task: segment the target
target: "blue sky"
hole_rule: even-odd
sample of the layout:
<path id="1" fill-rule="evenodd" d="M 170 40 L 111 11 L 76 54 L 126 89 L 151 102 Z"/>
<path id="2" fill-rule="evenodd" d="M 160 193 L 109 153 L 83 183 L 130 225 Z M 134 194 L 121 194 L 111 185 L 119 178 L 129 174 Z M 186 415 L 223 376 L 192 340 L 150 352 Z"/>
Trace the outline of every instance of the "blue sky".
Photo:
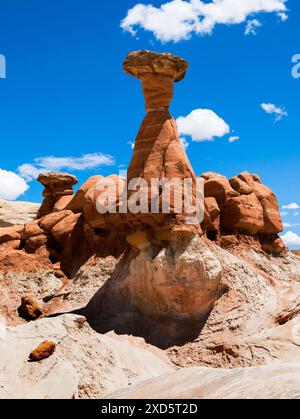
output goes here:
<path id="1" fill-rule="evenodd" d="M 230 132 L 211 141 L 195 141 L 187 134 L 182 134 L 189 144 L 187 152 L 197 175 L 209 171 L 216 171 L 230 177 L 244 170 L 258 173 L 266 184 L 276 192 L 281 206 L 293 203 L 300 204 L 299 182 L 300 176 L 299 162 L 300 148 L 299 138 L 300 80 L 292 77 L 292 57 L 300 52 L 300 5 L 298 0 L 274 1 L 276 7 L 284 4 L 288 10 L 277 10 L 243 15 L 239 7 L 244 1 L 236 0 L 236 7 L 226 8 L 227 0 L 223 1 L 221 12 L 232 20 L 222 25 L 219 11 L 214 15 L 198 11 L 210 1 L 195 1 L 200 8 L 181 9 L 187 2 L 177 0 L 165 9 L 156 9 L 169 1 L 146 0 L 145 4 L 153 4 L 152 10 L 143 8 L 143 19 L 130 11 L 138 1 L 59 0 L 2 0 L 0 16 L 0 52 L 6 59 L 6 79 L 0 79 L 1 127 L 0 175 L 6 176 L 9 171 L 20 176 L 19 167 L 28 163 L 32 171 L 50 163 L 44 157 L 64 158 L 61 160 L 51 160 L 52 164 L 70 166 L 61 168 L 77 175 L 80 183 L 95 173 L 108 174 L 118 172 L 120 165 L 126 167 L 130 160 L 132 150 L 128 142 L 133 141 L 144 115 L 144 104 L 139 81 L 122 73 L 122 62 L 128 52 L 140 49 L 149 49 L 161 52 L 168 51 L 184 57 L 190 65 L 186 78 L 175 86 L 175 96 L 170 109 L 174 117 L 187 116 L 194 110 L 205 109 L 213 111 L 215 116 L 209 123 L 225 122 Z M 300 209 L 285 209 L 284 222 L 293 225 L 285 230 L 300 235 Z M 34 180 L 29 181 L 22 170 L 29 188 L 18 200 L 41 201 L 42 187 Z M 275 105 L 289 114 L 275 123 L 276 114 L 269 114 L 260 107 L 262 103 Z M 197 125 L 189 129 L 196 139 L 202 138 Z M 182 22 L 183 13 L 192 13 L 194 21 Z M 244 35 L 248 24 L 256 33 Z M 229 142 L 229 137 L 241 137 L 236 142 Z M 246 2 L 254 7 L 258 0 L 251 0 Z"/>

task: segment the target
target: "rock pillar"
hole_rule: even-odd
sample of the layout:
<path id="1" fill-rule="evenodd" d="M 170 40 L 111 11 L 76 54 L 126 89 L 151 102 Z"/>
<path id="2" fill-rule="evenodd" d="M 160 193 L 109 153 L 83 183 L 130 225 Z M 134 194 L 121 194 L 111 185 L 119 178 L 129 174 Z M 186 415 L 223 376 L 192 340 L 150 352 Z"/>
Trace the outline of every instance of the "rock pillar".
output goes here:
<path id="1" fill-rule="evenodd" d="M 165 179 L 182 181 L 188 178 L 192 179 L 193 189 L 195 185 L 196 178 L 186 154 L 179 140 L 176 123 L 168 111 L 174 92 L 174 82 L 178 82 L 184 78 L 189 63 L 181 58 L 168 53 L 161 54 L 148 51 L 137 51 L 129 54 L 124 62 L 124 72 L 141 79 L 146 105 L 146 114 L 136 138 L 133 155 L 127 173 L 127 185 L 131 180 L 141 178 L 147 181 L 149 190 L 151 179 L 161 180 Z M 143 222 L 152 224 L 165 222 L 168 218 L 156 215 L 148 218 L 141 214 L 135 214 L 134 219 L 139 219 Z M 174 219 L 183 219 L 181 214 L 174 215 L 167 220 L 175 224 Z M 193 199 L 195 199 L 195 191 L 193 191 Z M 171 214 L 173 209 L 171 199 Z M 132 193 L 129 189 L 128 196 Z"/>
<path id="2" fill-rule="evenodd" d="M 73 186 L 77 184 L 78 182 L 77 178 L 73 175 L 65 173 L 55 172 L 49 172 L 51 173 L 40 174 L 37 180 L 45 187 L 43 194 L 44 199 L 38 213 L 37 218 L 40 218 L 54 211 L 58 211 L 64 208 L 69 202 L 71 200 L 74 193 Z"/>

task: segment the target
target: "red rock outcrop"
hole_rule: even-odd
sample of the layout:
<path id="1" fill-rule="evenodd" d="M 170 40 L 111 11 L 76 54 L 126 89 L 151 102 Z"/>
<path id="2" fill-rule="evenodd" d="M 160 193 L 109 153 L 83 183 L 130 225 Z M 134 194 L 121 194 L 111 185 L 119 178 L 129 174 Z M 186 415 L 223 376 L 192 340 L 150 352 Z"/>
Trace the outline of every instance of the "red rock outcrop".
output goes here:
<path id="1" fill-rule="evenodd" d="M 142 327 L 144 336 L 159 341 L 161 335 L 165 333 L 164 341 L 158 344 L 167 345 L 174 339 L 186 339 L 179 332 L 200 328 L 223 291 L 221 281 L 224 267 L 210 250 L 211 242 L 230 250 L 246 246 L 275 255 L 285 255 L 286 248 L 278 235 L 282 228 L 278 204 L 274 193 L 263 184 L 258 176 L 244 172 L 229 180 L 224 176 L 213 172 L 203 173 L 205 217 L 202 223 L 188 224 L 185 208 L 180 212 L 176 211 L 175 200 L 176 187 L 171 186 L 171 198 L 168 209 L 162 207 L 164 196 L 158 188 L 159 213 L 153 212 L 150 207 L 151 180 L 155 179 L 161 182 L 179 180 L 181 185 L 186 180 L 191 180 L 193 204 L 199 203 L 195 189 L 197 180 L 186 154 L 180 143 L 175 122 L 169 112 L 169 105 L 174 93 L 173 84 L 184 77 L 188 64 L 180 58 L 169 54 L 158 54 L 147 51 L 139 51 L 128 55 L 124 63 L 125 72 L 141 79 L 147 112 L 136 139 L 132 158 L 129 166 L 127 179 L 114 175 L 104 177 L 99 175 L 89 178 L 74 196 L 72 186 L 78 182 L 74 176 L 64 173 L 52 173 L 40 175 L 39 179 L 45 186 L 44 199 L 37 220 L 24 225 L 0 230 L 0 252 L 1 264 L 10 270 L 19 256 L 18 270 L 23 260 L 46 271 L 50 271 L 55 283 L 55 296 L 46 296 L 47 301 L 55 300 L 63 308 L 68 278 L 76 278 L 77 273 L 92 260 L 111 257 L 119 263 L 96 303 L 96 309 L 92 302 L 87 311 L 89 318 L 94 318 L 108 329 L 116 327 L 123 331 L 130 327 L 130 332 L 135 333 Z M 129 204 L 134 192 L 129 186 L 132 180 L 143 181 L 141 192 L 145 192 L 148 202 L 147 212 L 122 212 L 124 204 Z M 153 323 L 161 321 L 159 330 L 153 331 Z M 124 312 L 124 322 L 120 322 L 117 311 Z M 116 188 L 106 189 L 110 182 Z M 147 317 L 147 326 L 140 326 Z"/>
<path id="2" fill-rule="evenodd" d="M 264 215 L 264 226 L 261 232 L 266 235 L 271 234 L 275 234 L 280 233 L 283 229 L 282 221 L 281 219 L 278 202 L 275 194 L 267 187 L 259 182 L 254 182 L 254 192 L 258 198 L 260 202 L 263 209 Z"/>
<path id="3" fill-rule="evenodd" d="M 205 198 L 205 216 L 203 224 L 203 228 L 204 230 L 209 232 L 214 231 L 212 232 L 219 231 L 220 229 L 220 209 L 216 200 L 214 197 L 209 197 Z"/>
<path id="4" fill-rule="evenodd" d="M 278 235 L 283 229 L 279 208 L 276 196 L 269 188 L 262 184 L 261 179 L 257 175 L 244 172 L 232 178 L 228 181 L 226 177 L 213 172 L 209 172 L 202 175 L 205 181 L 204 187 L 206 207 L 205 219 L 202 225 L 203 230 L 209 232 L 214 230 L 210 218 L 217 214 L 215 203 L 213 207 L 207 205 L 207 199 L 215 198 L 220 212 L 220 217 L 221 221 L 217 229 L 220 237 L 220 244 L 225 243 L 225 239 L 228 234 L 258 236 L 264 251 L 279 254 L 283 253 L 286 249 L 282 241 Z M 217 220 L 215 226 L 219 224 Z"/>
<path id="5" fill-rule="evenodd" d="M 40 174 L 37 180 L 42 184 L 45 188 L 43 192 L 44 199 L 38 213 L 38 219 L 50 213 L 54 210 L 59 211 L 65 208 L 71 200 L 74 193 L 73 188 L 78 182 L 77 178 L 73 175 L 65 173 L 55 172 L 44 173 Z"/>
<path id="6" fill-rule="evenodd" d="M 251 195 L 242 195 L 235 198 L 231 198 L 227 200 L 223 207 L 221 215 L 221 219 L 222 227 L 227 230 L 239 231 L 240 230 L 248 233 L 254 235 L 262 231 L 264 224 L 263 210 L 258 199 L 254 193 L 249 194 Z"/>
<path id="7" fill-rule="evenodd" d="M 228 199 L 233 198 L 239 196 L 239 193 L 234 190 L 226 177 L 216 173 L 211 172 L 201 175 L 205 180 L 204 188 L 204 192 L 205 198 L 214 197 L 220 206 L 224 205 L 224 204 Z"/>
<path id="8" fill-rule="evenodd" d="M 196 177 L 184 150 L 179 140 L 175 121 L 169 113 L 169 108 L 174 92 L 173 84 L 184 78 L 188 65 L 185 60 L 171 54 L 160 54 L 147 51 L 136 51 L 128 55 L 124 62 L 124 72 L 141 79 L 146 105 L 147 114 L 144 119 L 136 139 L 132 158 L 128 169 L 127 178 L 128 198 L 133 194 L 130 188 L 130 181 L 142 179 L 148 183 L 148 189 L 144 193 L 149 194 L 151 186 L 151 180 L 156 179 L 161 182 L 165 179 L 183 181 L 188 178 L 192 180 L 195 189 Z M 165 217 L 151 213 L 149 197 L 149 214 L 135 214 L 134 218 L 147 225 L 169 223 L 170 231 L 176 222 L 174 202 L 170 202 L 170 210 Z M 197 199 L 195 190 L 193 190 L 193 203 L 196 204 Z M 133 217 L 129 213 L 129 219 L 131 222 Z M 194 228 L 191 228 L 191 233 L 194 234 Z M 161 195 L 156 199 L 161 200 Z M 187 226 L 183 229 L 188 230 Z"/>

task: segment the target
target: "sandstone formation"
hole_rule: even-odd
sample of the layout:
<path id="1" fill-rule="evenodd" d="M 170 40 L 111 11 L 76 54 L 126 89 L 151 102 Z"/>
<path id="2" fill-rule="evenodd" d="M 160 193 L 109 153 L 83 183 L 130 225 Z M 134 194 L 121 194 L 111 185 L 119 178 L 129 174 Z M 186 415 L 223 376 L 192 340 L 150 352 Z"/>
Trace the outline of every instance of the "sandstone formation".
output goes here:
<path id="1" fill-rule="evenodd" d="M 40 208 L 38 212 L 38 219 L 54 211 L 59 211 L 64 209 L 68 204 L 72 198 L 73 192 L 73 186 L 77 184 L 78 182 L 77 178 L 73 175 L 65 173 L 58 173 L 52 172 L 40 174 L 37 180 L 45 187 L 43 194 L 44 199 Z"/>
<path id="2" fill-rule="evenodd" d="M 35 219 L 40 206 L 40 204 L 28 203 L 29 202 L 10 201 L 0 200 L 0 228 L 13 226 L 19 224 L 23 224 Z"/>
<path id="3" fill-rule="evenodd" d="M 178 56 L 139 51 L 128 55 L 124 63 L 124 72 L 141 79 L 147 112 L 136 139 L 127 179 L 116 175 L 90 177 L 74 194 L 73 187 L 77 182 L 76 177 L 65 173 L 42 174 L 38 179 L 45 187 L 43 203 L 36 217 L 6 219 L 0 233 L 0 353 L 0 397 L 72 398 L 161 396 L 172 397 L 258 397 L 259 390 L 266 399 L 281 393 L 291 398 L 299 395 L 297 370 L 291 363 L 300 362 L 299 340 L 300 332 L 300 257 L 288 251 L 279 235 L 283 228 L 276 196 L 257 175 L 243 172 L 229 179 L 215 172 L 204 173 L 201 177 L 204 187 L 204 196 L 199 196 L 196 189 L 197 178 L 179 141 L 175 121 L 168 112 L 174 84 L 185 76 L 188 64 Z M 162 184 L 177 178 L 181 184 L 191 180 L 193 205 L 203 206 L 204 217 L 202 222 L 190 223 L 191 214 L 185 207 L 178 212 L 175 203 L 176 187 L 170 185 L 171 198 L 168 208 L 163 207 L 164 196 L 159 186 L 155 201 L 160 211 L 152 212 L 150 194 L 153 190 L 152 177 Z M 147 208 L 145 212 L 123 212 L 137 190 L 146 196 Z M 254 387 L 254 379 L 266 382 L 264 389 Z M 28 363 L 28 355 L 33 352 L 32 358 L 44 362 Z M 131 184 L 134 179 L 142 186 L 133 190 Z M 199 388 L 199 380 L 208 384 Z M 200 367 L 217 367 L 217 371 Z M 181 379 L 189 381 L 178 385 Z M 222 368 L 237 369 L 232 372 Z"/>
<path id="4" fill-rule="evenodd" d="M 132 388 L 119 391 L 105 395 L 105 398 L 114 399 L 159 399 L 163 400 L 178 399 L 209 399 L 213 400 L 220 399 L 246 399 L 250 400 L 257 399 L 269 399 L 273 400 L 280 399 L 299 399 L 300 395 L 300 368 L 298 363 L 289 363 L 272 366 L 264 366 L 253 368 L 237 369 L 233 370 L 198 367 L 182 369 L 159 377 L 155 379 L 148 380 Z"/>
<path id="5" fill-rule="evenodd" d="M 49 399 L 98 398 L 107 393 L 174 371 L 174 366 L 170 365 L 166 356 L 160 351 L 145 344 L 141 339 L 120 337 L 114 334 L 106 335 L 99 335 L 90 328 L 84 318 L 72 315 L 64 315 L 59 317 L 44 319 L 37 322 L 7 329 L 5 339 L 0 339 L 0 398 L 19 399 Z M 28 355 L 43 339 L 52 341 L 57 343 L 56 350 L 49 358 L 37 363 L 28 363 Z"/>
<path id="6" fill-rule="evenodd" d="M 147 195 L 151 189 L 151 180 L 156 179 L 161 183 L 164 179 L 177 180 L 182 183 L 187 178 L 191 179 L 194 186 L 193 195 L 193 203 L 197 204 L 197 199 L 195 187 L 196 178 L 193 170 L 179 139 L 176 124 L 169 112 L 169 108 L 174 92 L 173 84 L 184 78 L 188 65 L 186 61 L 171 54 L 160 54 L 147 51 L 138 51 L 129 54 L 124 62 L 124 72 L 141 79 L 147 114 L 142 123 L 136 139 L 132 158 L 128 169 L 127 180 L 128 196 L 131 197 L 130 181 L 142 179 L 148 183 Z M 165 217 L 151 213 L 150 198 L 149 199 L 149 214 L 135 214 L 134 219 L 138 219 L 140 224 L 153 226 L 166 224 L 171 231 L 177 224 L 181 225 L 179 214 L 175 210 L 173 201 L 170 202 L 170 210 Z M 182 228 L 186 232 L 191 229 L 192 235 L 195 228 L 186 226 Z M 161 197 L 158 192 L 157 200 L 161 202 Z M 179 225 L 177 232 L 181 231 Z"/>
<path id="7" fill-rule="evenodd" d="M 203 229 L 209 233 L 215 229 L 219 222 L 216 210 L 216 204 L 208 203 L 208 197 L 213 198 L 217 201 L 218 208 L 220 213 L 220 223 L 217 229 L 221 235 L 226 236 L 232 234 L 237 235 L 239 234 L 259 237 L 261 243 L 262 249 L 270 253 L 279 254 L 283 253 L 286 249 L 281 239 L 278 235 L 283 229 L 279 208 L 276 196 L 270 189 L 263 185 L 260 178 L 256 175 L 243 172 L 229 180 L 225 177 L 216 173 L 210 172 L 202 175 L 205 181 L 204 188 L 206 208 L 206 216 L 204 222 Z M 216 224 L 212 223 L 211 218 L 217 217 Z"/>

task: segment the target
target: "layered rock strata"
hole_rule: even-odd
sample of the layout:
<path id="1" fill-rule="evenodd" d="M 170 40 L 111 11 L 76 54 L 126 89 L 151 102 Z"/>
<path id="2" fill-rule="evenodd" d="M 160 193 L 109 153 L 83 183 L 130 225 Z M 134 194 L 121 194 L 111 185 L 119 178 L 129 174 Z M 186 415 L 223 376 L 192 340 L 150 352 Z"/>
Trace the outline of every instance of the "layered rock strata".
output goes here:
<path id="1" fill-rule="evenodd" d="M 37 180 L 45 187 L 43 193 L 44 199 L 38 213 L 38 219 L 54 211 L 59 211 L 65 208 L 71 200 L 74 193 L 73 188 L 78 182 L 77 178 L 73 175 L 65 173 L 49 172 L 51 173 L 40 174 Z"/>

